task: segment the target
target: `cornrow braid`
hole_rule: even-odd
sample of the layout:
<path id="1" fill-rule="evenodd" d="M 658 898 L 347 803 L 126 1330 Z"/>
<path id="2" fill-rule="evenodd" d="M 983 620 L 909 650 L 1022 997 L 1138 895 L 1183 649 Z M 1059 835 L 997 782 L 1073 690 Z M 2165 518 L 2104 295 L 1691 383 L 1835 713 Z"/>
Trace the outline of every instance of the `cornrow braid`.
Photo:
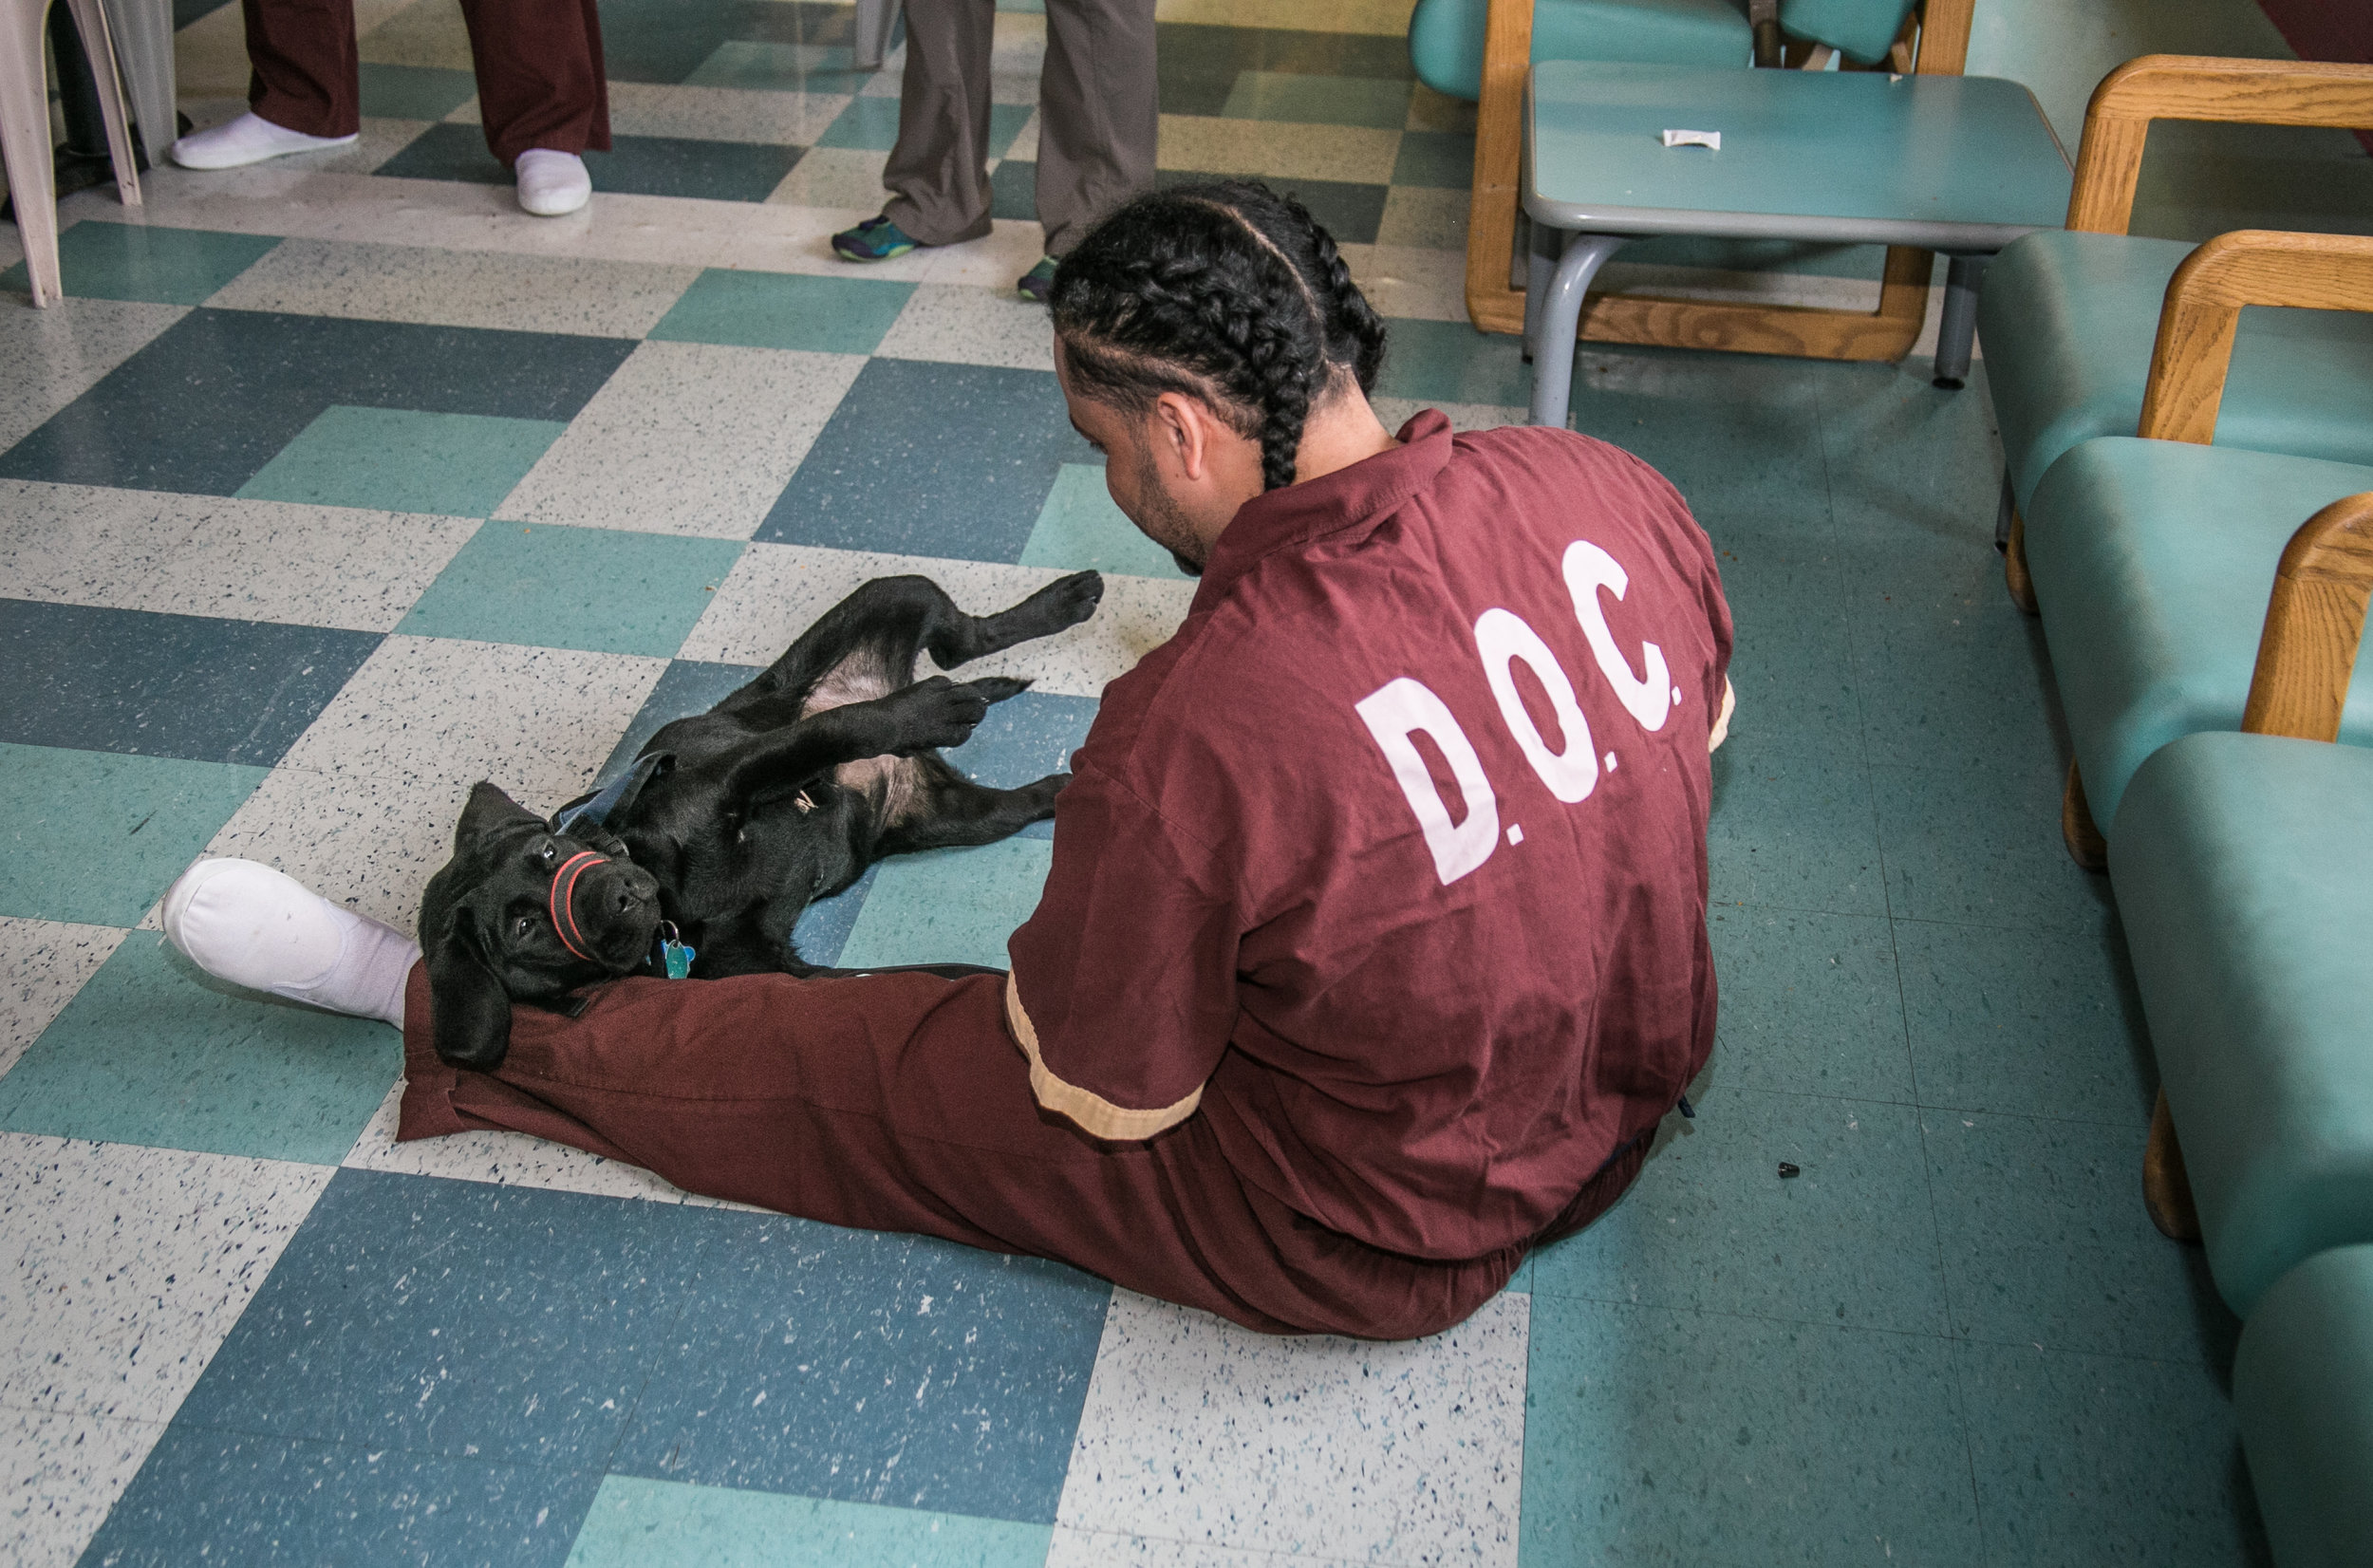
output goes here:
<path id="1" fill-rule="evenodd" d="M 1386 329 L 1356 287 L 1332 238 L 1300 203 L 1255 182 L 1225 181 L 1149 194 L 1129 202 L 1099 224 L 1059 266 L 1049 303 L 1074 383 L 1089 395 L 1141 414 L 1165 391 L 1199 398 L 1261 447 L 1264 488 L 1293 484 L 1299 450 L 1310 410 L 1328 396 L 1338 373 L 1348 371 L 1364 391 L 1372 390 L 1383 360 Z"/>

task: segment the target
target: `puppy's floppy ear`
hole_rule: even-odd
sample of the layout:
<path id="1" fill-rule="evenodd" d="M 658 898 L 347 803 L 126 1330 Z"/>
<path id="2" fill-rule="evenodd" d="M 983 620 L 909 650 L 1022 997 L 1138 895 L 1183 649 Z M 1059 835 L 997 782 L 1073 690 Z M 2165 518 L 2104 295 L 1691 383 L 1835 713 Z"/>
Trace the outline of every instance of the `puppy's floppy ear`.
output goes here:
<path id="1" fill-rule="evenodd" d="M 517 804 L 491 781 L 481 780 L 473 789 L 456 828 L 454 847 L 457 855 L 461 854 L 486 834 L 503 827 L 524 823 L 542 828 L 544 820 Z"/>
<path id="2" fill-rule="evenodd" d="M 441 938 L 426 946 L 423 955 L 431 983 L 433 1045 L 439 1058 L 450 1065 L 489 1073 L 498 1068 L 508 1053 L 512 1001 L 483 954 L 470 910 L 458 908 Z"/>

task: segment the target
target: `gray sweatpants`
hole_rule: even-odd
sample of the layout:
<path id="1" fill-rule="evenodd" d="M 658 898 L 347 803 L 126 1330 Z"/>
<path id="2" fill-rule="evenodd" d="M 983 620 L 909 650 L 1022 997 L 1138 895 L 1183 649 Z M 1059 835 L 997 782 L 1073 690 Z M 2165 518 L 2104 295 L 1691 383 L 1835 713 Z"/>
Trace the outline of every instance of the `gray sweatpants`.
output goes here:
<path id="1" fill-rule="evenodd" d="M 1049 254 L 1065 254 L 1097 218 L 1153 185 L 1158 121 L 1153 0 L 1046 0 L 1048 43 L 1040 84 L 1036 203 Z M 991 193 L 985 169 L 990 122 L 992 34 L 996 0 L 906 0 L 906 40 L 899 136 L 883 178 L 893 196 L 885 213 L 902 229 L 921 242 L 937 246 L 978 237 L 991 232 Z"/>

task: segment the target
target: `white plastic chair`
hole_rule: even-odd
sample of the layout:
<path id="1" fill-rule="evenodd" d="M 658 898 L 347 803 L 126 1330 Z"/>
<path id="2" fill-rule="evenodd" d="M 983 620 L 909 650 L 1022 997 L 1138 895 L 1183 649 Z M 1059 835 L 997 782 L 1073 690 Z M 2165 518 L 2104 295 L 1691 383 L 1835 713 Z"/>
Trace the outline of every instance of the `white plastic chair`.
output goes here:
<path id="1" fill-rule="evenodd" d="M 62 296 L 51 136 L 45 63 L 47 57 L 46 28 L 51 0 L 0 0 L 6 31 L 0 33 L 0 157 L 4 159 L 35 307 L 47 306 Z M 66 0 L 94 68 L 119 195 L 126 207 L 138 207 L 141 200 L 123 90 L 108 23 L 100 0 Z"/>

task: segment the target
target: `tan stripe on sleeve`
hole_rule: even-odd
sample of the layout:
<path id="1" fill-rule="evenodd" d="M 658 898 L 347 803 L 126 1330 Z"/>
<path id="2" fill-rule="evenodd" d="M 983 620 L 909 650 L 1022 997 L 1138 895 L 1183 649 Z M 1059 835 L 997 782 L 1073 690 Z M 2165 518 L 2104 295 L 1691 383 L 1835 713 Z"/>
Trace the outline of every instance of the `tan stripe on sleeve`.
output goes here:
<path id="1" fill-rule="evenodd" d="M 1005 1010 L 1010 1029 L 1029 1063 L 1031 1087 L 1035 1099 L 1043 1108 L 1070 1120 L 1093 1136 L 1110 1141 L 1123 1142 L 1147 1140 L 1185 1120 L 1198 1108 L 1202 1092 L 1201 1086 L 1171 1106 L 1149 1110 L 1134 1110 L 1116 1106 L 1085 1089 L 1064 1082 L 1048 1070 L 1042 1059 L 1036 1031 L 1020 1001 L 1015 978 L 1009 974 L 1005 994 Z"/>
<path id="2" fill-rule="evenodd" d="M 1725 689 L 1720 712 L 1710 737 L 1709 747 L 1710 754 L 1720 747 L 1727 738 L 1728 727 L 1736 705 L 1734 689 L 1726 676 Z"/>

